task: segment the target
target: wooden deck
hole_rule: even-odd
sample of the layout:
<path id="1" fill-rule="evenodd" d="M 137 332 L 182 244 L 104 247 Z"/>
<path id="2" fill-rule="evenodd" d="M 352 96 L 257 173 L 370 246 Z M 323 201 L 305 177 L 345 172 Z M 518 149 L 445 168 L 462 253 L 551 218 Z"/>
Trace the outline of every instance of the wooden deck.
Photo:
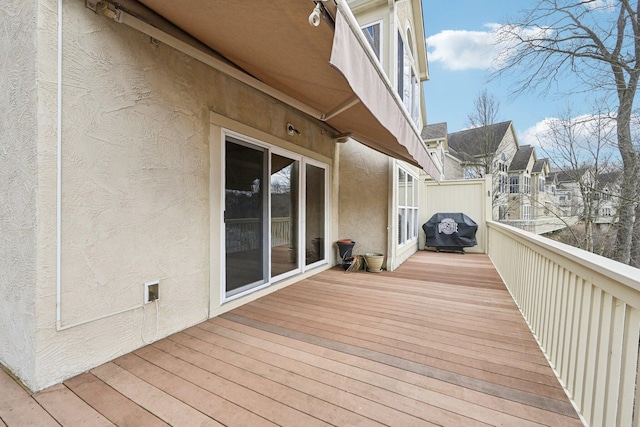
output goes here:
<path id="1" fill-rule="evenodd" d="M 487 256 L 419 252 L 394 273 L 346 273 L 339 269 L 329 270 L 271 295 L 150 345 L 32 396 L 0 369 L 0 426 L 201 426 L 371 426 L 382 425 L 407 427 L 429 425 L 466 426 L 578 426 L 582 425 Z"/>

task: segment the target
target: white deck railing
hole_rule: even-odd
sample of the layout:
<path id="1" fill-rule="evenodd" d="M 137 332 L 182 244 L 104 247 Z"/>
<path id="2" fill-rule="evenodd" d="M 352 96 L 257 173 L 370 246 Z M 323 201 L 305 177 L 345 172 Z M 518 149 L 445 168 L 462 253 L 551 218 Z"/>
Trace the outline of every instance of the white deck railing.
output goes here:
<path id="1" fill-rule="evenodd" d="M 640 270 L 610 260 L 545 238 L 494 222 L 489 222 L 489 255 L 526 320 L 550 363 L 584 421 L 588 426 L 640 426 L 640 392 L 637 388 L 639 375 L 638 362 L 640 335 Z"/>
<path id="2" fill-rule="evenodd" d="M 261 220 L 257 218 L 248 218 L 244 219 L 229 219 L 225 220 L 226 230 L 226 252 L 231 253 L 245 251 L 260 248 L 262 240 L 262 227 Z M 279 217 L 271 219 L 271 246 L 273 247 L 291 243 L 291 222 L 289 217 Z"/>

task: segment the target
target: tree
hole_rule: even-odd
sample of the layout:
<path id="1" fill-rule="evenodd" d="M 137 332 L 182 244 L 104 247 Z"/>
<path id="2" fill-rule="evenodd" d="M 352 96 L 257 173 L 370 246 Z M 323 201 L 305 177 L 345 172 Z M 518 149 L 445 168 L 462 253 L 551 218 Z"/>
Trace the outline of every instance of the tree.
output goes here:
<path id="1" fill-rule="evenodd" d="M 474 103 L 474 110 L 468 117 L 469 124 L 473 128 L 480 129 L 479 136 L 477 143 L 481 146 L 480 152 L 482 153 L 479 159 L 480 166 L 483 170 L 482 176 L 492 173 L 492 160 L 494 155 L 493 146 L 496 136 L 494 132 L 494 128 L 489 126 L 495 123 L 498 115 L 500 104 L 498 100 L 484 89 L 478 96 Z"/>
<path id="2" fill-rule="evenodd" d="M 596 112 L 592 115 L 576 116 L 570 108 L 565 109 L 556 119 L 548 120 L 548 132 L 538 137 L 541 148 L 551 160 L 555 170 L 559 171 L 577 186 L 580 199 L 579 204 L 581 211 L 580 217 L 584 230 L 583 235 L 584 239 L 578 242 L 578 246 L 594 253 L 594 225 L 597 221 L 601 207 L 600 202 L 604 200 L 599 179 L 612 170 L 611 157 L 611 144 L 615 137 L 615 121 L 607 115 L 600 105 L 596 105 L 591 109 Z"/>
<path id="3" fill-rule="evenodd" d="M 516 93 L 537 89 L 547 91 L 567 74 L 576 77 L 580 83 L 579 89 L 586 93 L 591 91 L 600 94 L 604 91 L 613 98 L 616 123 L 616 146 L 622 160 L 623 170 L 616 238 L 616 250 L 615 259 L 625 263 L 631 263 L 631 248 L 639 245 L 640 236 L 633 234 L 634 222 L 640 220 L 635 214 L 637 199 L 637 186 L 639 155 L 632 141 L 631 122 L 640 74 L 640 25 L 638 18 L 640 11 L 640 0 L 633 5 L 629 0 L 539 0 L 536 7 L 524 13 L 522 20 L 511 22 L 501 28 L 498 40 L 508 46 L 500 59 L 502 63 L 495 76 L 511 72 L 520 76 Z"/>

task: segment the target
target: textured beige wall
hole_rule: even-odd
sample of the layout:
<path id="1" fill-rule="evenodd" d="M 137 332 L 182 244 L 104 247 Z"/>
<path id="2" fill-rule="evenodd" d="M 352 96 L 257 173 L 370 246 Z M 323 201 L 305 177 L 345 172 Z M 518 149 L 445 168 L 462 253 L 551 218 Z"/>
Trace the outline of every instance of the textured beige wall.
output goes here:
<path id="1" fill-rule="evenodd" d="M 351 139 L 349 142 L 340 145 L 339 177 L 339 238 L 349 238 L 356 241 L 354 248 L 354 253 L 363 254 L 367 252 L 379 252 L 387 255 L 387 236 L 389 200 L 390 195 L 389 182 L 390 161 L 388 156 L 377 152 Z M 339 257 L 334 242 L 332 242 L 336 261 Z"/>
<path id="2" fill-rule="evenodd" d="M 24 35 L 3 43 L 16 43 L 12 66 L 24 55 L 28 59 L 12 73 L 33 77 L 35 54 L 22 46 L 37 46 L 38 75 L 37 102 L 34 79 L 23 79 L 19 92 L 32 98 L 0 103 L 3 109 L 24 105 L 22 119 L 29 122 L 13 131 L 26 141 L 13 143 L 11 154 L 23 163 L 15 177 L 20 179 L 20 200 L 10 222 L 3 219 L 0 227 L 16 234 L 2 254 L 20 255 L 20 267 L 9 269 L 13 277 L 20 273 L 21 283 L 15 283 L 15 277 L 3 278 L 13 290 L 9 305 L 23 316 L 9 325 L 0 324 L 0 333 L 8 328 L 20 349 L 0 347 L 0 356 L 34 390 L 40 389 L 207 318 L 211 292 L 220 292 L 219 276 L 210 272 L 211 252 L 221 241 L 210 241 L 211 210 L 219 211 L 219 201 L 210 199 L 211 186 L 219 186 L 219 165 L 210 164 L 210 110 L 217 111 L 249 129 L 257 129 L 302 152 L 317 153 L 323 158 L 333 159 L 335 147 L 328 134 L 298 113 L 179 52 L 121 24 L 94 14 L 79 0 L 63 0 L 63 41 L 61 179 L 60 324 L 56 327 L 58 285 L 56 278 L 57 236 L 56 218 L 57 144 L 57 1 L 33 0 L 39 6 L 37 37 L 35 7 L 27 8 Z M 160 280 L 159 313 L 153 303 L 142 309 L 144 281 Z M 295 122 L 305 138 L 287 142 L 286 121 Z M 32 308 L 35 293 L 37 319 L 35 349 L 27 340 L 33 333 Z M 37 260 L 33 248 L 33 222 L 37 220 Z M 38 111 L 38 136 L 30 125 L 34 112 Z M 6 10 L 24 9 L 22 2 L 12 1 Z M 33 288 L 33 263 L 36 262 L 37 288 Z M 12 193 L 3 191 L 0 197 L 11 199 Z M 15 350 L 27 352 L 16 360 Z M 37 159 L 37 187 L 33 184 Z"/>
<path id="3" fill-rule="evenodd" d="M 33 372 L 35 365 L 34 354 L 36 258 L 36 220 L 37 156 L 36 51 L 37 1 L 5 0 L 0 3 L 0 115 L 0 247 L 0 363 L 14 367 L 16 375 L 25 376 Z"/>

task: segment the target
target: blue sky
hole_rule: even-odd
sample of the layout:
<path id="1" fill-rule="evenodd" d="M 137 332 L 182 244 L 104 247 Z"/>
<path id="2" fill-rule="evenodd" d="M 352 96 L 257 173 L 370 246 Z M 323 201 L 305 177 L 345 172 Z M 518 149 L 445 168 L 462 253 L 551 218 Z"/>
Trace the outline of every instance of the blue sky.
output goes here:
<path id="1" fill-rule="evenodd" d="M 557 99 L 557 95 L 551 93 L 543 97 L 533 94 L 522 95 L 514 99 L 510 93 L 512 81 L 504 79 L 488 82 L 491 71 L 490 66 L 494 53 L 490 51 L 492 25 L 505 21 L 506 16 L 518 16 L 522 8 L 533 6 L 534 2 L 518 0 L 454 0 L 450 2 L 439 0 L 422 0 L 430 71 L 430 80 L 424 84 L 428 123 L 447 122 L 450 133 L 469 128 L 468 117 L 480 92 L 485 89 L 501 103 L 497 121 L 513 120 L 520 145 L 536 144 L 535 132 L 544 127 L 544 119 L 558 116 L 559 112 L 567 106 L 566 99 Z M 579 114 L 587 112 L 576 110 L 581 103 L 577 101 L 572 108 Z"/>

